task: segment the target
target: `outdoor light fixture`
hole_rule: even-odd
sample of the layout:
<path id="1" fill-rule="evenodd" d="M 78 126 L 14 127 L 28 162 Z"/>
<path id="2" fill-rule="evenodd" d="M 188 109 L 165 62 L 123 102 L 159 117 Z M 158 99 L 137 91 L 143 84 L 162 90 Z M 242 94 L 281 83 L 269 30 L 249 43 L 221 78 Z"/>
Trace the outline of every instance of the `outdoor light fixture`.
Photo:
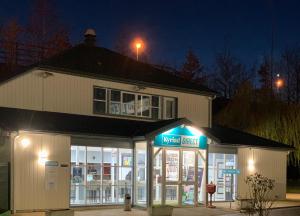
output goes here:
<path id="1" fill-rule="evenodd" d="M 249 159 L 248 162 L 248 170 L 252 172 L 252 170 L 253 172 L 255 168 L 254 165 L 254 160 L 253 159 Z"/>
<path id="2" fill-rule="evenodd" d="M 27 138 L 23 138 L 20 143 L 21 143 L 21 144 L 23 148 L 27 148 L 30 144 L 30 140 Z"/>
<path id="3" fill-rule="evenodd" d="M 38 159 L 39 164 L 44 165 L 46 163 L 48 154 L 47 153 L 46 151 L 41 151 L 39 154 L 39 161 Z"/>
<path id="4" fill-rule="evenodd" d="M 187 129 L 189 130 L 195 135 L 199 136 L 203 136 L 203 133 L 201 131 L 194 127 L 190 126 L 186 126 Z"/>
<path id="5" fill-rule="evenodd" d="M 144 40 L 143 40 L 140 38 L 135 38 L 131 43 L 131 48 L 133 52 L 136 52 L 136 60 L 139 61 L 139 56 L 142 50 L 143 52 L 145 49 L 145 45 Z"/>

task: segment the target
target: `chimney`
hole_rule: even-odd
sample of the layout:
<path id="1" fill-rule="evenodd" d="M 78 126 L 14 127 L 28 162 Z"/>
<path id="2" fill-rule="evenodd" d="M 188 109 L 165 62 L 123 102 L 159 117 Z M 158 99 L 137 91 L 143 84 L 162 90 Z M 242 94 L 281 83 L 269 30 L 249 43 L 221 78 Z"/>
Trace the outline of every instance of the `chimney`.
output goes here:
<path id="1" fill-rule="evenodd" d="M 85 40 L 85 44 L 89 46 L 95 46 L 96 44 L 96 33 L 94 29 L 87 29 L 85 33 L 84 32 Z"/>

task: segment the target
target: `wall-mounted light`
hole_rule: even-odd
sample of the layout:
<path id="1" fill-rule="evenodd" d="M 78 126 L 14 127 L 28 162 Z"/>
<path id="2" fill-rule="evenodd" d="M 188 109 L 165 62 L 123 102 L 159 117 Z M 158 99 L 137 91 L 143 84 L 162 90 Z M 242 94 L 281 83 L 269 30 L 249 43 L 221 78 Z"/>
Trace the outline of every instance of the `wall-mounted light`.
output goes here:
<path id="1" fill-rule="evenodd" d="M 30 144 L 31 143 L 29 139 L 27 138 L 22 138 L 21 142 L 20 143 L 23 148 L 27 148 Z"/>
<path id="2" fill-rule="evenodd" d="M 48 154 L 46 151 L 41 151 L 39 154 L 39 161 L 38 159 L 39 164 L 44 165 L 45 164 L 47 160 Z"/>
<path id="3" fill-rule="evenodd" d="M 204 136 L 203 135 L 202 131 L 201 131 L 196 128 L 192 126 L 186 126 L 187 129 L 191 131 L 194 135 L 200 136 Z"/>
<path id="4" fill-rule="evenodd" d="M 248 162 L 248 169 L 250 172 L 254 171 L 255 168 L 254 164 L 254 160 L 253 159 L 249 159 Z"/>

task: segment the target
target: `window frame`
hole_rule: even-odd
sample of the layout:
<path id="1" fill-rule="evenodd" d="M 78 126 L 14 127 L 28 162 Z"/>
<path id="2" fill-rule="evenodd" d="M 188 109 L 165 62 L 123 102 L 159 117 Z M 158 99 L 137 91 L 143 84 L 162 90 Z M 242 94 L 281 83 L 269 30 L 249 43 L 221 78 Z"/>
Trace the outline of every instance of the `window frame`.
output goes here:
<path id="1" fill-rule="evenodd" d="M 100 115 L 102 114 L 106 114 L 107 112 L 107 107 L 108 93 L 108 89 L 106 88 L 95 86 L 93 88 L 93 113 L 96 114 Z M 95 97 L 95 89 L 101 89 L 105 90 L 105 100 L 97 99 Z M 96 111 L 95 106 L 95 102 L 101 102 L 105 103 L 105 109 L 104 113 Z"/>
<path id="2" fill-rule="evenodd" d="M 93 86 L 93 90 L 94 89 L 96 88 L 105 89 L 106 100 L 105 101 L 103 100 L 95 99 L 93 94 L 93 114 L 100 115 L 106 115 L 123 117 L 127 117 L 140 119 L 151 120 L 160 120 L 176 118 L 177 116 L 177 105 L 178 101 L 176 97 L 165 96 L 145 93 L 136 92 L 123 90 L 120 89 L 108 88 L 97 86 Z M 131 94 L 135 96 L 134 103 L 134 110 L 135 108 L 134 114 L 129 114 L 123 113 L 123 94 Z M 149 116 L 144 116 L 141 111 L 141 113 L 138 113 L 138 98 L 140 95 L 143 99 L 143 96 L 148 97 L 150 98 L 149 105 Z M 165 101 L 167 100 L 172 100 L 174 105 L 173 110 L 173 115 L 175 115 L 171 118 L 166 118 L 166 105 Z M 105 102 L 105 113 L 101 113 L 97 112 L 96 111 L 94 107 L 94 102 L 97 101 Z M 120 93 L 120 101 L 117 101 L 111 100 L 111 92 L 114 91 L 119 91 Z M 112 113 L 111 110 L 111 104 L 114 103 L 118 103 L 120 106 L 120 113 Z M 154 96 L 158 98 L 158 106 L 154 106 L 152 102 Z M 157 109 L 158 113 L 157 118 L 153 118 L 153 109 Z M 143 105 L 142 100 L 141 101 L 141 105 Z"/>

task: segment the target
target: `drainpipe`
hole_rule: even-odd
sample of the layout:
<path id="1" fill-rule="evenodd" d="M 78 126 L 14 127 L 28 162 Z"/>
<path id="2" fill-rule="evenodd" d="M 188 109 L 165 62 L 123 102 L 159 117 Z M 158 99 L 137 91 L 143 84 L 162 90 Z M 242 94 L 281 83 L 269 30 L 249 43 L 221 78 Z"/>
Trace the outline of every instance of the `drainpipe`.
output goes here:
<path id="1" fill-rule="evenodd" d="M 11 153 L 10 162 L 10 208 L 13 214 L 16 214 L 15 205 L 14 200 L 15 202 L 14 196 L 15 198 L 15 192 L 14 187 L 15 183 L 14 174 L 14 167 L 15 149 L 15 144 L 16 140 L 19 136 L 19 132 L 17 131 L 13 131 L 15 132 L 11 132 L 11 138 L 10 136 L 11 144 L 11 150 L 10 155 Z"/>
<path id="2" fill-rule="evenodd" d="M 207 207 L 208 203 L 208 195 L 206 191 L 206 184 L 208 184 L 208 157 L 209 147 L 207 146 L 206 156 L 205 165 L 205 176 L 206 174 L 205 181 L 205 204 Z M 212 128 L 212 102 L 216 97 L 216 95 L 215 95 L 211 97 L 208 97 L 208 127 Z"/>

